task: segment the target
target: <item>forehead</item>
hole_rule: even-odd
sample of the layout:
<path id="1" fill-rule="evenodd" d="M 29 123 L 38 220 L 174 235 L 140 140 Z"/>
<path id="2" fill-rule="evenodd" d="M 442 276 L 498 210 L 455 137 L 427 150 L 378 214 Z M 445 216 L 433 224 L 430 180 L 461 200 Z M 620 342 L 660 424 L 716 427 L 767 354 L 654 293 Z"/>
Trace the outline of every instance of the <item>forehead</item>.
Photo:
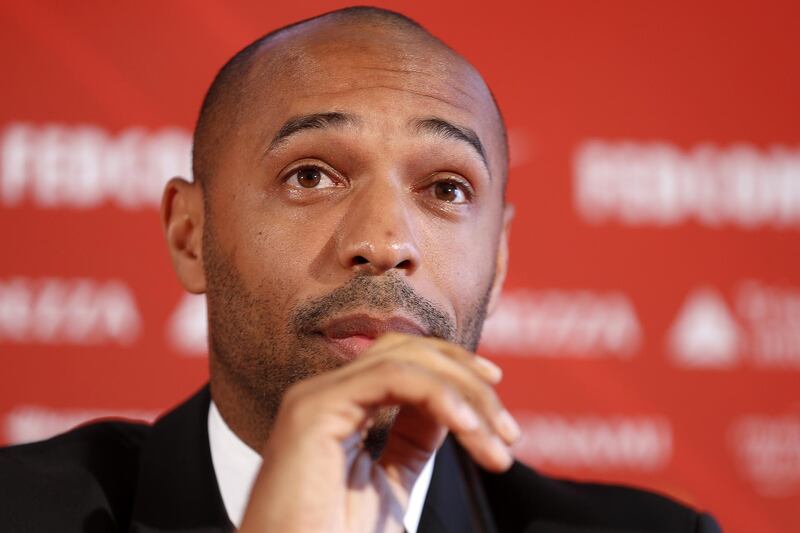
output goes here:
<path id="1" fill-rule="evenodd" d="M 286 119 L 297 115 L 330 111 L 351 111 L 365 117 L 367 123 L 399 121 L 430 115 L 441 117 L 474 129 L 486 145 L 490 153 L 500 154 L 502 133 L 500 118 L 488 88 L 479 73 L 461 57 L 420 30 L 352 23 L 328 22 L 290 30 L 269 42 L 258 51 L 246 75 L 246 95 L 239 110 L 245 121 L 256 119 L 266 136 L 272 136 Z"/>

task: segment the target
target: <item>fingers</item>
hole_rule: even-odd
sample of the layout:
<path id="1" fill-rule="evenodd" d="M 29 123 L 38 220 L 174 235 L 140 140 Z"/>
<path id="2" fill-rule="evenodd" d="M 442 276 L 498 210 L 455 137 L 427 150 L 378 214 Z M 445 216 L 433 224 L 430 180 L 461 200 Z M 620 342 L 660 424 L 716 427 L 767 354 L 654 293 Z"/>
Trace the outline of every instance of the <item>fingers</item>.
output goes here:
<path id="1" fill-rule="evenodd" d="M 410 362 L 415 362 L 430 369 L 449 380 L 453 381 L 456 387 L 466 397 L 483 419 L 501 438 L 504 444 L 512 444 L 519 436 L 519 428 L 511 415 L 506 411 L 491 385 L 497 385 L 503 374 L 497 365 L 454 344 L 438 339 L 425 339 L 409 336 L 398 335 L 395 337 L 405 337 L 405 343 L 394 338 L 390 339 L 391 350 L 374 356 L 377 360 L 383 357 L 398 357 Z"/>
<path id="2" fill-rule="evenodd" d="M 501 381 L 503 376 L 502 369 L 497 365 L 491 361 L 467 350 L 458 345 L 436 338 L 426 338 L 424 342 L 429 343 L 456 360 L 471 368 L 482 377 L 489 382 L 495 385 Z M 411 337 L 406 336 L 405 341 L 420 339 L 417 337 Z M 395 335 L 402 337 L 399 333 Z"/>
<path id="3" fill-rule="evenodd" d="M 342 442 L 355 431 L 361 431 L 376 407 L 395 405 L 406 406 L 400 412 L 384 453 L 388 462 L 396 452 L 408 458 L 408 445 L 417 447 L 426 453 L 432 452 L 441 441 L 443 426 L 452 432 L 478 463 L 489 470 L 500 471 L 508 468 L 513 460 L 508 446 L 518 438 L 520 429 L 500 401 L 493 388 L 502 376 L 496 365 L 458 346 L 442 340 L 399 334 L 387 334 L 379 339 L 357 360 L 337 370 L 317 376 L 293 388 L 284 400 L 297 421 L 296 430 L 315 431 L 319 428 L 334 435 Z"/>
<path id="4" fill-rule="evenodd" d="M 405 441 L 432 451 L 441 441 L 438 431 L 426 430 L 427 425 L 420 413 L 424 413 L 454 433 L 464 446 L 482 466 L 491 470 L 504 470 L 510 466 L 512 459 L 508 446 L 519 437 L 519 428 L 511 416 L 502 405 L 493 388 L 501 376 L 500 370 L 492 363 L 458 346 L 445 341 L 398 334 L 392 334 L 380 338 L 362 358 L 344 368 L 336 378 L 338 387 L 358 389 L 352 392 L 366 405 L 394 403 L 416 408 L 402 410 L 395 424 L 385 454 L 391 455 L 397 446 L 403 447 Z"/>
<path id="5" fill-rule="evenodd" d="M 471 369 L 488 382 L 496 385 L 502 378 L 502 372 L 501 368 L 489 360 L 473 353 L 456 344 L 437 338 L 425 338 L 397 333 L 388 333 L 379 338 L 373 347 L 375 351 L 386 350 L 384 347 L 395 348 L 402 346 L 411 347 L 415 344 L 432 347 L 436 349 Z"/>
<path id="6" fill-rule="evenodd" d="M 468 392 L 465 385 L 455 380 L 443 379 L 442 374 L 412 362 L 393 359 L 386 359 L 376 362 L 368 369 L 341 384 L 356 401 L 364 405 L 387 404 L 398 404 L 413 407 L 415 412 L 433 418 L 438 425 L 447 427 L 457 435 L 466 437 L 465 445 L 475 452 L 476 459 L 491 469 L 504 468 L 510 465 L 511 457 L 506 447 L 491 428 L 487 422 L 494 414 L 488 400 L 477 401 L 483 394 L 473 388 Z M 434 440 L 427 443 L 430 448 L 425 451 L 432 452 L 439 440 L 437 433 L 425 436 L 418 425 L 405 432 L 406 439 L 421 445 L 426 438 Z"/>

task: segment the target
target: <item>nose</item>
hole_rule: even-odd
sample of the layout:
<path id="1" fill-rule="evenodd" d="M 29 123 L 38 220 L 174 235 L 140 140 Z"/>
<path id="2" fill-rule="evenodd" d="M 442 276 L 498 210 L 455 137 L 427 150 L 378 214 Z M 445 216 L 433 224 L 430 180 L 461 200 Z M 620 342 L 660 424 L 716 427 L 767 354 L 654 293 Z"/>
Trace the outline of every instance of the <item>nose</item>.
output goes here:
<path id="1" fill-rule="evenodd" d="M 362 273 L 377 275 L 395 269 L 408 276 L 417 269 L 420 263 L 420 256 L 416 241 L 415 232 L 414 207 L 405 205 L 403 192 L 388 184 L 375 184 L 354 197 L 338 231 L 337 248 L 338 260 L 343 267 Z"/>

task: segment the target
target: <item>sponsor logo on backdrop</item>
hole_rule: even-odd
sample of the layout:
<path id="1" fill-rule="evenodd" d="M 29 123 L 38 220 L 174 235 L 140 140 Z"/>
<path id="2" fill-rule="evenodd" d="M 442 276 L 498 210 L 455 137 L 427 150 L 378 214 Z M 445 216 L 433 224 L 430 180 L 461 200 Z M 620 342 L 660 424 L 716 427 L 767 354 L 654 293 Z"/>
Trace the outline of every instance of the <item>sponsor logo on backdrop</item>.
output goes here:
<path id="1" fill-rule="evenodd" d="M 61 344 L 88 345 L 108 343 L 122 345 L 131 345 L 139 336 L 142 322 L 134 295 L 127 285 L 117 280 L 101 281 L 90 279 L 57 279 L 53 278 L 33 279 L 16 277 L 0 280 L 0 343 L 35 344 Z"/>
<path id="2" fill-rule="evenodd" d="M 637 314 L 629 298 L 620 292 L 606 292 L 554 290 L 517 290 L 504 293 L 496 311 L 486 322 L 481 342 L 483 347 L 497 353 L 512 355 L 547 357 L 609 357 L 627 359 L 633 356 L 641 344 L 642 332 Z"/>
<path id="3" fill-rule="evenodd" d="M 172 348 L 183 355 L 194 356 L 202 356 L 207 355 L 207 316 L 205 295 L 198 295 L 187 293 L 182 296 L 167 325 L 167 337 Z"/>
<path id="4" fill-rule="evenodd" d="M 183 129 L 171 128 L 153 131 L 132 127 L 113 134 L 95 125 L 81 125 L 10 123 L 0 134 L 0 205 L 12 207 L 27 201 L 40 208 L 91 208 L 108 203 L 124 209 L 159 207 L 163 185 L 172 175 L 191 176 L 191 135 Z"/>
<path id="5" fill-rule="evenodd" d="M 83 423 L 100 418 L 119 418 L 152 422 L 156 417 L 158 413 L 150 411 L 126 410 L 116 411 L 108 409 L 74 409 L 54 408 L 35 406 L 20 406 L 15 408 L 6 415 L 4 424 L 5 442 L 9 444 L 20 444 L 45 439 L 69 430 Z"/>
<path id="6" fill-rule="evenodd" d="M 729 306 L 720 291 L 707 286 L 697 288 L 688 295 L 667 336 L 667 351 L 679 366 L 699 368 L 731 368 L 745 362 L 756 367 L 791 369 L 800 369 L 800 289 L 772 286 L 755 281 L 742 282 L 734 291 L 731 298 L 733 305 Z"/>
<path id="7" fill-rule="evenodd" d="M 670 226 L 691 221 L 706 226 L 714 227 L 725 224 L 747 228 L 766 227 L 783 228 L 800 226 L 800 149 L 773 146 L 763 150 L 748 144 L 720 147 L 708 144 L 685 150 L 669 143 L 612 142 L 593 140 L 580 145 L 574 156 L 574 199 L 578 214 L 591 223 L 614 221 L 630 225 Z"/>
<path id="8" fill-rule="evenodd" d="M 739 287 L 736 296 L 736 308 L 741 320 L 747 325 L 749 332 L 749 348 L 755 363 L 759 366 L 800 369 L 800 289 L 776 286 L 770 286 L 754 281 L 748 281 Z"/>
<path id="9" fill-rule="evenodd" d="M 722 296 L 714 288 L 702 287 L 693 292 L 686 301 L 669 333 L 669 349 L 675 360 L 683 366 L 692 367 L 727 368 L 735 365 L 738 361 L 742 341 L 739 326 L 731 314 Z"/>
<path id="10" fill-rule="evenodd" d="M 672 426 L 666 418 L 658 416 L 568 416 L 560 414 L 532 413 L 517 412 L 514 417 L 519 421 L 522 431 L 522 437 L 514 446 L 515 452 L 524 460 L 539 468 L 589 469 L 598 470 L 630 470 L 650 472 L 664 468 L 671 460 L 673 447 Z"/>
<path id="11" fill-rule="evenodd" d="M 763 415 L 753 415 L 742 417 L 731 426 L 729 440 L 741 475 L 750 482 L 763 497 L 786 497 L 796 495 L 800 489 L 800 413 L 773 416 Z"/>

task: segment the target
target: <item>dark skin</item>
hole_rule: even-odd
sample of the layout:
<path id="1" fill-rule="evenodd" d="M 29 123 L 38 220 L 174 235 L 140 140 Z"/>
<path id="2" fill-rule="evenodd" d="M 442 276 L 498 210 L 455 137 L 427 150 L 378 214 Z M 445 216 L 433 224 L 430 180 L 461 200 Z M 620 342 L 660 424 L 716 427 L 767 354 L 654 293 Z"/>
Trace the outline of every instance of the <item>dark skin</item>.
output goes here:
<path id="1" fill-rule="evenodd" d="M 402 531 L 402 513 L 415 478 L 448 430 L 454 433 L 477 462 L 492 470 L 506 469 L 512 461 L 507 447 L 519 432 L 492 389 L 500 379 L 500 369 L 473 353 L 485 313 L 494 309 L 505 274 L 511 210 L 502 200 L 507 163 L 498 113 L 484 80 L 465 60 L 418 31 L 350 22 L 334 24 L 323 20 L 304 25 L 261 49 L 248 74 L 243 96 L 231 113 L 233 127 L 216 151 L 213 178 L 204 186 L 177 178 L 168 183 L 161 208 L 167 240 L 178 276 L 187 291 L 208 294 L 212 396 L 226 422 L 243 441 L 263 454 L 264 462 L 241 530 L 320 531 Z M 321 113 L 329 117 L 314 128 L 303 128 L 275 141 L 287 121 Z M 378 462 L 359 444 L 367 431 L 386 436 Z M 468 134 L 463 137 L 431 126 L 433 117 Z M 472 131 L 483 149 L 470 142 Z"/>

